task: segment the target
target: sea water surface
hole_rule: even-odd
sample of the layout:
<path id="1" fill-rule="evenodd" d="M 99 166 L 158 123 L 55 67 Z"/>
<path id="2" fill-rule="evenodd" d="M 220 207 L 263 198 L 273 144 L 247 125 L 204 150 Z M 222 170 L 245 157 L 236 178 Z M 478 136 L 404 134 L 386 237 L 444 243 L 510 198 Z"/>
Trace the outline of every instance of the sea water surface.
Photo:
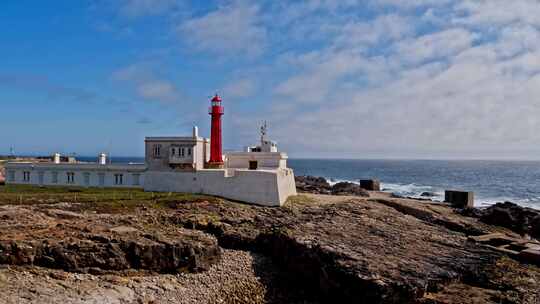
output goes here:
<path id="1" fill-rule="evenodd" d="M 295 175 L 305 175 L 322 176 L 333 182 L 344 181 L 358 182 L 359 179 L 370 179 L 375 178 L 381 181 L 383 190 L 404 196 L 420 197 L 423 192 L 431 192 L 435 194 L 434 200 L 442 201 L 444 197 L 444 190 L 449 189 L 471 191 L 475 191 L 475 205 L 479 207 L 505 201 L 511 201 L 521 205 L 540 209 L 540 161 L 490 161 L 468 160 L 344 160 L 290 159 L 289 164 L 295 171 Z"/>
<path id="2" fill-rule="evenodd" d="M 334 159 L 289 159 L 288 164 L 294 171 L 296 175 L 308 175 L 325 177 L 332 183 L 343 181 L 357 182 L 361 179 L 379 179 L 382 183 L 382 190 L 404 196 L 419 197 L 424 192 L 431 192 L 435 194 L 434 200 L 442 201 L 445 189 L 475 191 L 475 204 L 480 207 L 504 201 L 511 201 L 521 205 L 540 209 L 540 161 L 491 161 L 469 160 L 356 160 Z M 112 157 L 113 163 L 143 163 L 145 158 L 137 157 Z M 96 161 L 95 158 L 78 157 L 84 161 Z"/>

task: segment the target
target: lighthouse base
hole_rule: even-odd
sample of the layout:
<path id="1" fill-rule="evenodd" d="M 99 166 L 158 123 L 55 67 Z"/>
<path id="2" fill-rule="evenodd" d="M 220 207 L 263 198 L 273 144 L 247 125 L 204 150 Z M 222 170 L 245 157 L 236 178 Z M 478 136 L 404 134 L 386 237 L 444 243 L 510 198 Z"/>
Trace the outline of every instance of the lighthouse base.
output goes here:
<path id="1" fill-rule="evenodd" d="M 222 162 L 208 162 L 207 164 L 206 162 L 205 168 L 210 169 L 223 169 L 224 167 L 224 163 Z"/>
<path id="2" fill-rule="evenodd" d="M 282 206 L 290 196 L 297 194 L 295 184 L 293 171 L 289 169 L 259 170 L 238 169 L 205 169 L 192 172 L 168 171 L 149 171 L 145 172 L 144 191 L 192 193 L 211 195 L 242 202 L 266 206 Z"/>

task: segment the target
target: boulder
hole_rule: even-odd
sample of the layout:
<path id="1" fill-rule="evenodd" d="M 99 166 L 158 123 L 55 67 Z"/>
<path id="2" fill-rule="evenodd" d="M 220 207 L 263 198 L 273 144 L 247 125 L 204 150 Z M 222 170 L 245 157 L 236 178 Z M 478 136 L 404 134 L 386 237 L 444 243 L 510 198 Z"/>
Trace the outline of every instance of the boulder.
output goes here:
<path id="1" fill-rule="evenodd" d="M 531 226 L 530 235 L 535 238 L 540 239 L 540 214 L 536 216 L 531 220 Z"/>
<path id="2" fill-rule="evenodd" d="M 328 182 L 324 177 L 302 176 L 296 176 L 295 178 L 296 186 L 299 191 L 304 192 L 319 194 L 331 194 L 331 186 Z"/>
<path id="3" fill-rule="evenodd" d="M 372 191 L 381 191 L 380 188 L 380 182 L 377 180 L 373 179 L 371 180 L 360 180 L 360 187 L 365 190 Z"/>
<path id="4" fill-rule="evenodd" d="M 529 234 L 534 237 L 539 238 L 540 236 L 540 211 L 529 208 L 522 207 L 516 204 L 509 202 L 498 203 L 484 210 L 480 218 L 481 221 L 488 224 L 500 226 L 510 229 L 515 232 L 522 234 Z"/>
<path id="5" fill-rule="evenodd" d="M 437 194 L 433 192 L 424 192 L 419 196 L 424 197 L 433 197 L 437 196 Z"/>
<path id="6" fill-rule="evenodd" d="M 342 182 L 335 184 L 332 188 L 332 194 L 335 195 L 351 195 L 356 196 L 369 197 L 369 193 L 360 186 L 357 184 L 352 183 L 348 182 Z"/>

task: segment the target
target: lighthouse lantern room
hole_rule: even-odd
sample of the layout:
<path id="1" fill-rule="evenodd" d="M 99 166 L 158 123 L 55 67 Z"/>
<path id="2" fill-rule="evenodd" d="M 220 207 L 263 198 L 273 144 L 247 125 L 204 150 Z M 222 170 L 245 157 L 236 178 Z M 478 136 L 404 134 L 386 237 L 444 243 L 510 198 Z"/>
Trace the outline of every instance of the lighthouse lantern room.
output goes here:
<path id="1" fill-rule="evenodd" d="M 223 107 L 221 103 L 222 101 L 220 96 L 216 94 L 211 100 L 211 105 L 209 111 L 210 116 L 211 114 L 211 127 L 210 150 L 210 159 L 208 163 L 208 168 L 223 168 L 222 143 L 221 117 L 224 113 Z"/>

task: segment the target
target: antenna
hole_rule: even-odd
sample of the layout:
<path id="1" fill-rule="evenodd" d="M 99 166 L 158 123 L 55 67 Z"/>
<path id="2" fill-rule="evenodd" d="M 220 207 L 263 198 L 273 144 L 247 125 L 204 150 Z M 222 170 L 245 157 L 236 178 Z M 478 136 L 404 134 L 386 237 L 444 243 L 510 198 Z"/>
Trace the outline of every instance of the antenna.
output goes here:
<path id="1" fill-rule="evenodd" d="M 264 139 L 267 133 L 267 124 L 266 119 L 263 124 L 260 128 L 261 140 L 261 144 L 264 144 Z"/>

